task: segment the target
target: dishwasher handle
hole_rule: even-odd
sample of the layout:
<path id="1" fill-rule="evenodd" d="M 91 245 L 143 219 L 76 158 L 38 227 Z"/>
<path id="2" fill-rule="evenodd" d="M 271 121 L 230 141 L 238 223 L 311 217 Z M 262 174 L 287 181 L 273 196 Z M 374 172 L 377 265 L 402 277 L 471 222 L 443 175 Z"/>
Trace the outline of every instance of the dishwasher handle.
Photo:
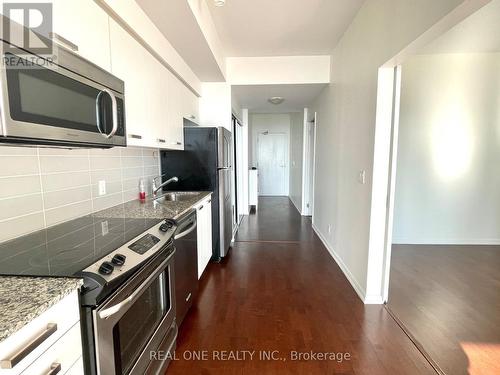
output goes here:
<path id="1" fill-rule="evenodd" d="M 174 240 L 177 240 L 182 238 L 186 236 L 192 232 L 196 229 L 197 225 L 196 221 L 193 221 L 189 227 L 188 225 L 188 229 L 174 236 Z"/>

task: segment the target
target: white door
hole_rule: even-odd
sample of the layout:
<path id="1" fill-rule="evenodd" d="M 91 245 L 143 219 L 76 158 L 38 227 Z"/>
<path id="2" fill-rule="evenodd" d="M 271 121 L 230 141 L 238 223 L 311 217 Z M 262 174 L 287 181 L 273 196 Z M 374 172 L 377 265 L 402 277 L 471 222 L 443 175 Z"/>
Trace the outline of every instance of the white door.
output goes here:
<path id="1" fill-rule="evenodd" d="M 287 134 L 279 133 L 274 134 L 270 133 L 263 133 L 258 135 L 258 158 L 259 180 L 259 195 L 272 196 L 287 196 L 286 188 L 287 148 Z"/>

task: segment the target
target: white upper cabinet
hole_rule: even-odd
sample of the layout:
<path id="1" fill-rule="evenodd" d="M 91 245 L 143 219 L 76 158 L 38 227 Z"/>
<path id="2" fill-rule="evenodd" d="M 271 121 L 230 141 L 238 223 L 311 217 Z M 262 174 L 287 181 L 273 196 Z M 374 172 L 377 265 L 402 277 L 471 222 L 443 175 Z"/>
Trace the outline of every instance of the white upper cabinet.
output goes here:
<path id="1" fill-rule="evenodd" d="M 182 92 L 184 85 L 169 71 L 167 88 L 169 100 L 168 103 L 168 132 L 169 144 L 166 145 L 166 148 L 173 149 L 184 149 L 183 120 L 183 101 Z"/>
<path id="2" fill-rule="evenodd" d="M 53 0 L 53 25 L 54 41 L 73 51 L 104 69 L 110 72 L 109 20 L 108 14 L 93 1 L 85 0 Z"/>
<path id="3" fill-rule="evenodd" d="M 167 142 L 167 116 L 168 112 L 167 103 L 167 69 L 123 28 L 114 21 L 110 19 L 111 72 L 125 82 L 125 104 L 127 139 L 128 144 L 134 146 L 163 147 Z"/>
<path id="4" fill-rule="evenodd" d="M 189 88 L 182 84 L 182 93 L 183 107 L 182 109 L 184 117 L 196 123 L 199 123 L 199 99 Z"/>
<path id="5" fill-rule="evenodd" d="M 166 148 L 177 149 L 184 149 L 183 133 L 184 117 L 196 123 L 199 123 L 199 100 L 197 96 L 182 83 L 179 79 L 169 72 L 168 89 L 168 124 L 169 130 L 168 132 L 170 141 Z"/>

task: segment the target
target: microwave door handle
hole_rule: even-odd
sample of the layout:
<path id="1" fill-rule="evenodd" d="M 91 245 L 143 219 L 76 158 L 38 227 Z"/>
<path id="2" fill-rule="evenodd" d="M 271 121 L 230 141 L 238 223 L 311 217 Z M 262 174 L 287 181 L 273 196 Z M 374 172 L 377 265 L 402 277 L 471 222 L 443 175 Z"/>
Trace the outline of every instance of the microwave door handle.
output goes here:
<path id="1" fill-rule="evenodd" d="M 110 96 L 111 97 L 112 105 L 112 111 L 113 127 L 111 132 L 108 136 L 109 138 L 113 137 L 116 133 L 118 129 L 118 109 L 117 102 L 115 94 L 108 90 L 106 90 Z"/>
<path id="2" fill-rule="evenodd" d="M 116 97 L 111 91 L 107 89 L 102 89 L 99 93 L 96 98 L 96 119 L 97 127 L 100 133 L 104 136 L 109 139 L 115 135 L 118 128 L 118 117 L 117 102 Z M 111 99 L 112 105 L 112 118 L 113 126 L 112 131 L 108 134 L 104 133 L 101 128 L 100 117 L 100 105 L 99 105 L 103 92 L 109 95 Z"/>

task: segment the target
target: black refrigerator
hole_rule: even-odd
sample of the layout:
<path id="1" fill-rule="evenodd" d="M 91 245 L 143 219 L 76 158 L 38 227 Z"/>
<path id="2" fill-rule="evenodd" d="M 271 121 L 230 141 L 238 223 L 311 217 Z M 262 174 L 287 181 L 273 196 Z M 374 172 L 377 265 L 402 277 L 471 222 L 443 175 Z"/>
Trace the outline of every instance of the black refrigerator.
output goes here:
<path id="1" fill-rule="evenodd" d="M 233 231 L 232 224 L 232 186 L 231 182 L 232 174 L 232 135 L 230 131 L 221 127 L 210 127 L 184 126 L 184 151 L 165 150 L 161 152 L 161 162 L 162 174 L 165 180 L 176 175 L 179 179 L 178 183 L 166 187 L 166 189 L 181 191 L 212 191 L 212 260 L 219 261 L 226 256 L 229 250 Z M 189 124 L 187 119 L 184 124 Z"/>

